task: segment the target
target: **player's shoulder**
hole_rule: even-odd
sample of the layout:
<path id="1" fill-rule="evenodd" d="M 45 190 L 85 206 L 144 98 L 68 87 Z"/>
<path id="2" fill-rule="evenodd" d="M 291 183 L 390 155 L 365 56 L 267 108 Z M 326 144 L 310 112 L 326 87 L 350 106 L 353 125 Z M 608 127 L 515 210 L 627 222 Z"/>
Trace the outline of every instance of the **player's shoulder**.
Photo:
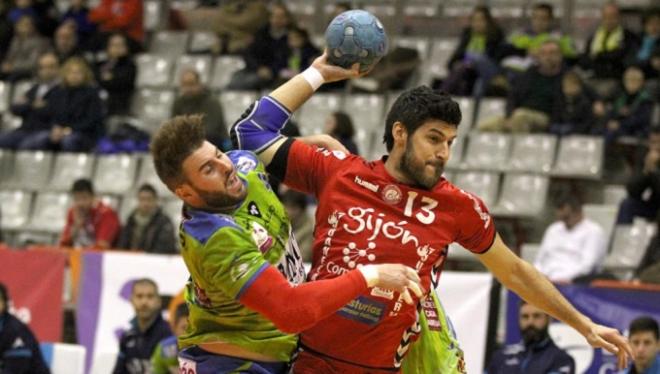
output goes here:
<path id="1" fill-rule="evenodd" d="M 255 170 L 260 166 L 260 162 L 257 156 L 253 152 L 242 150 L 234 150 L 227 153 L 227 155 L 231 161 L 235 166 L 238 172 L 245 174 Z"/>
<path id="2" fill-rule="evenodd" d="M 224 229 L 233 230 L 240 230 L 240 226 L 236 222 L 233 216 L 229 215 L 208 212 L 197 210 L 187 209 L 184 216 L 183 227 L 184 232 L 192 237 L 200 243 L 205 244 L 212 237 Z"/>
<path id="3" fill-rule="evenodd" d="M 455 207 L 455 210 L 460 210 L 469 208 L 472 209 L 475 205 L 478 206 L 481 202 L 479 197 L 454 185 L 450 182 L 443 178 L 431 192 L 437 197 L 443 196 L 447 200 L 446 205 Z"/>

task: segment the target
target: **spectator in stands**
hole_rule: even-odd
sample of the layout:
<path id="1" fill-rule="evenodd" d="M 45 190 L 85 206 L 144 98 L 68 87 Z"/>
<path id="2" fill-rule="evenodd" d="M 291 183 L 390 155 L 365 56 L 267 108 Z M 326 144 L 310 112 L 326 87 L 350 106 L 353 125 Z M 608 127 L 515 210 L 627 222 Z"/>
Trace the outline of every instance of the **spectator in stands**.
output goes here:
<path id="1" fill-rule="evenodd" d="M 173 222 L 162 211 L 158 204 L 158 196 L 156 191 L 152 185 L 148 184 L 143 184 L 138 191 L 138 203 L 137 207 L 130 215 L 126 223 L 122 229 L 117 245 L 118 248 L 144 251 L 150 253 L 157 253 L 172 254 L 177 253 L 177 245 L 175 241 L 175 234 Z"/>
<path id="2" fill-rule="evenodd" d="M 246 68 L 235 73 L 227 88 L 240 90 L 266 88 L 273 84 L 280 71 L 287 67 L 289 54 L 288 41 L 288 31 L 294 25 L 293 17 L 283 3 L 277 3 L 272 6 L 270 15 L 269 24 L 256 33 L 254 40 L 245 53 Z"/>
<path id="3" fill-rule="evenodd" d="M 66 61 L 62 68 L 62 83 L 56 87 L 52 97 L 53 115 L 53 125 L 50 132 L 41 137 L 39 149 L 51 149 L 69 152 L 82 152 L 90 150 L 104 133 L 103 123 L 105 110 L 98 91 L 94 84 L 93 73 L 83 58 L 75 57 Z"/>
<path id="4" fill-rule="evenodd" d="M 101 0 L 100 4 L 89 12 L 89 20 L 97 26 L 99 32 L 90 40 L 89 49 L 94 50 L 100 49 L 96 46 L 105 46 L 110 35 L 116 33 L 121 33 L 127 36 L 130 50 L 134 53 L 142 50 L 142 45 L 144 41 L 143 14 L 143 0 Z"/>
<path id="5" fill-rule="evenodd" d="M 660 227 L 660 220 L 656 220 L 656 232 L 646 249 L 645 253 L 636 270 L 634 276 L 636 280 L 646 283 L 660 284 L 660 230 L 657 229 Z"/>
<path id="6" fill-rule="evenodd" d="M 530 26 L 527 29 L 513 32 L 509 37 L 506 45 L 501 53 L 501 57 L 506 57 L 501 61 L 501 65 L 514 71 L 525 71 L 533 64 L 543 43 L 549 40 L 555 40 L 559 45 L 561 54 L 565 60 L 571 63 L 576 61 L 578 54 L 570 36 L 562 34 L 560 30 L 556 29 L 554 25 L 555 22 L 552 5 L 547 3 L 538 3 L 532 7 Z"/>
<path id="7" fill-rule="evenodd" d="M 658 323 L 652 316 L 642 316 L 632 321 L 629 328 L 629 340 L 633 355 L 633 361 L 629 368 L 624 370 L 623 374 L 655 374 L 660 373 L 660 331 Z"/>
<path id="8" fill-rule="evenodd" d="M 135 317 L 131 322 L 131 328 L 120 337 L 119 352 L 113 374 L 134 374 L 138 373 L 147 374 L 151 372 L 151 364 L 150 360 L 159 342 L 172 335 L 169 325 L 161 316 L 161 300 L 156 283 L 152 279 L 145 278 L 134 281 L 132 286 L 131 303 L 135 311 Z"/>
<path id="9" fill-rule="evenodd" d="M 449 75 L 443 85 L 443 89 L 451 94 L 458 95 L 469 95 L 473 93 L 473 86 L 477 83 L 475 94 L 480 97 L 491 80 L 498 72 L 498 53 L 504 38 L 502 30 L 492 16 L 487 6 L 476 6 L 472 12 L 470 19 L 470 25 L 463 30 L 459 44 L 448 62 Z"/>
<path id="10" fill-rule="evenodd" d="M 570 282 L 579 277 L 588 276 L 599 270 L 600 265 L 607 251 L 607 241 L 603 230 L 598 224 L 584 216 L 581 202 L 576 196 L 565 194 L 555 201 L 555 213 L 557 220 L 546 229 L 534 265 L 538 270 L 554 282 Z"/>
<path id="11" fill-rule="evenodd" d="M 135 81 L 137 73 L 137 68 L 130 55 L 126 39 L 122 34 L 114 34 L 108 39 L 108 43 L 106 49 L 107 59 L 98 63 L 95 72 L 96 79 L 101 87 L 107 95 L 106 103 L 108 115 L 123 115 L 128 113 L 130 106 L 130 102 L 135 86 Z"/>
<path id="12" fill-rule="evenodd" d="M 575 374 L 575 363 L 572 357 L 554 343 L 548 332 L 551 317 L 538 308 L 521 300 L 519 312 L 519 326 L 522 339 L 520 343 L 505 346 L 494 353 L 485 371 L 488 374 L 550 373 Z"/>
<path id="13" fill-rule="evenodd" d="M 58 13 L 53 0 L 16 0 L 15 2 L 5 1 L 5 3 L 14 3 L 15 6 L 11 8 L 9 15 L 10 22 L 15 24 L 19 18 L 26 15 L 32 17 L 36 26 L 41 34 L 48 37 L 52 36 L 54 31 L 58 24 L 53 15 Z"/>
<path id="14" fill-rule="evenodd" d="M 179 373 L 179 368 L 177 356 L 178 354 L 177 337 L 185 333 L 188 323 L 189 310 L 186 303 L 180 303 L 176 309 L 172 323 L 173 335 L 160 341 L 151 358 L 152 372 L 154 374 L 164 374 Z"/>
<path id="15" fill-rule="evenodd" d="M 54 51 L 61 63 L 63 63 L 72 57 L 80 56 L 79 42 L 75 27 L 72 23 L 64 23 L 56 29 L 55 34 L 53 39 Z"/>
<path id="16" fill-rule="evenodd" d="M 556 40 L 547 40 L 540 45 L 538 52 L 538 66 L 531 67 L 521 76 L 517 80 L 511 89 L 507 105 L 506 117 L 487 118 L 479 122 L 478 129 L 482 131 L 508 131 L 518 133 L 522 132 L 543 131 L 547 129 L 557 108 L 560 104 L 563 69 L 560 45 Z"/>
<path id="17" fill-rule="evenodd" d="M 16 24 L 20 18 L 24 16 L 28 16 L 33 19 L 37 19 L 37 14 L 35 9 L 33 5 L 33 0 L 15 0 L 15 6 L 9 11 L 8 18 L 12 23 Z"/>
<path id="18" fill-rule="evenodd" d="M 189 114 L 204 114 L 203 121 L 205 127 L 208 140 L 221 149 L 226 150 L 231 146 L 229 140 L 222 107 L 217 97 L 201 82 L 201 78 L 198 72 L 193 68 L 188 68 L 183 70 L 180 76 L 179 87 L 179 96 L 174 101 L 171 115 L 175 116 Z"/>
<path id="19" fill-rule="evenodd" d="M 325 133 L 330 135 L 341 142 L 344 147 L 353 154 L 359 155 L 359 150 L 353 139 L 355 132 L 354 126 L 351 117 L 346 113 L 342 111 L 338 111 L 329 115 L 325 121 L 324 132 Z"/>
<path id="20" fill-rule="evenodd" d="M 50 371 L 45 362 L 40 349 L 39 343 L 32 332 L 29 327 L 9 312 L 9 295 L 6 286 L 0 282 L 0 372 L 10 374 L 49 374 Z"/>
<path id="21" fill-rule="evenodd" d="M 281 199 L 291 223 L 294 234 L 304 261 L 308 263 L 312 262 L 312 247 L 314 231 L 314 219 L 307 212 L 307 196 L 303 193 L 288 189 L 282 194 Z"/>
<path id="22" fill-rule="evenodd" d="M 646 77 L 650 79 L 658 77 L 658 70 L 652 66 L 652 58 L 654 54 L 660 51 L 660 11 L 653 11 L 645 15 L 644 20 L 644 29 L 641 37 L 640 46 L 635 57 L 635 64 L 639 65 L 644 70 Z"/>
<path id="23" fill-rule="evenodd" d="M 286 81 L 304 70 L 310 66 L 314 58 L 318 57 L 320 54 L 319 50 L 311 43 L 308 32 L 304 29 L 300 28 L 296 26 L 292 26 L 289 31 L 287 40 L 289 51 L 287 66 L 279 72 L 279 77 L 280 81 Z"/>
<path id="24" fill-rule="evenodd" d="M 648 150 L 645 156 L 642 169 L 636 172 L 628 182 L 626 186 L 628 195 L 620 204 L 617 220 L 617 224 L 632 224 L 635 217 L 640 217 L 650 220 L 655 220 L 658 215 L 660 207 L 660 127 L 655 127 L 651 129 L 648 138 Z"/>
<path id="25" fill-rule="evenodd" d="M 604 128 L 600 130 L 605 136 L 606 142 L 611 143 L 622 136 L 645 137 L 648 133 L 650 125 L 653 106 L 653 102 L 649 93 L 644 86 L 645 82 L 643 71 L 639 67 L 631 66 L 625 70 L 623 77 L 623 89 L 618 97 L 614 100 L 612 108 L 605 118 Z"/>
<path id="26" fill-rule="evenodd" d="M 15 26 L 15 33 L 13 37 L 8 51 L 0 67 L 0 78 L 12 81 L 29 78 L 35 69 L 37 64 L 38 57 L 48 50 L 48 41 L 39 35 L 35 27 L 34 18 L 28 15 L 24 15 L 17 20 Z"/>
<path id="27" fill-rule="evenodd" d="M 562 94 L 559 105 L 555 109 L 549 131 L 553 134 L 560 136 L 575 134 L 591 134 L 594 119 L 593 110 L 593 102 L 592 98 L 588 93 L 579 75 L 573 71 L 569 71 L 562 77 Z"/>
<path id="28" fill-rule="evenodd" d="M 68 210 L 67 214 L 66 223 L 58 245 L 79 248 L 89 248 L 108 249 L 114 244 L 120 229 L 120 225 L 118 217 L 115 211 L 101 201 L 96 199 L 92 183 L 87 179 L 78 179 L 72 184 L 71 192 L 73 199 L 73 206 Z"/>
<path id="29" fill-rule="evenodd" d="M 201 6 L 191 10 L 173 11 L 169 20 L 178 26 L 195 31 L 214 31 L 219 37 L 219 44 L 213 48 L 211 52 L 218 53 L 238 54 L 244 51 L 249 46 L 257 32 L 268 23 L 268 11 L 265 0 L 227 0 L 222 2 L 216 7 L 205 7 Z"/>
<path id="30" fill-rule="evenodd" d="M 56 56 L 52 53 L 45 53 L 38 59 L 37 82 L 22 96 L 11 107 L 11 113 L 22 118 L 21 126 L 17 129 L 4 133 L 0 134 L 0 148 L 21 149 L 33 149 L 37 148 L 41 145 L 33 142 L 35 141 L 39 142 L 41 137 L 40 133 L 44 132 L 49 133 L 52 122 L 52 101 L 53 93 L 59 81 L 59 64 Z"/>
<path id="31" fill-rule="evenodd" d="M 90 21 L 88 16 L 89 12 L 86 0 L 71 0 L 69 7 L 60 19 L 61 24 L 67 24 L 75 26 L 75 29 L 77 33 L 78 40 L 81 45 L 86 45 L 87 39 L 96 32 L 96 25 Z"/>
<path id="32" fill-rule="evenodd" d="M 616 82 L 611 80 L 618 80 L 623 74 L 626 62 L 631 61 L 637 49 L 638 39 L 632 32 L 626 29 L 621 25 L 619 8 L 614 2 L 608 2 L 602 9 L 602 17 L 601 22 L 594 34 L 588 40 L 584 54 L 581 60 L 582 67 L 592 72 L 595 79 L 604 80 L 599 83 L 594 82 L 594 86 L 600 95 L 604 97 L 608 96 Z"/>

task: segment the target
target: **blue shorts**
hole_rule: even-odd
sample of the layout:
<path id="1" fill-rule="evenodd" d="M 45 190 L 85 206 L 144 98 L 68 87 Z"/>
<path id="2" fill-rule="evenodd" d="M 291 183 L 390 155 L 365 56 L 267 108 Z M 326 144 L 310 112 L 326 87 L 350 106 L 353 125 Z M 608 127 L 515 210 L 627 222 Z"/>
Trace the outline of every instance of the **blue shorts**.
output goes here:
<path id="1" fill-rule="evenodd" d="M 236 373 L 255 374 L 285 374 L 288 370 L 288 363 L 276 362 L 265 362 L 249 360 L 216 354 L 205 351 L 200 348 L 193 346 L 180 351 L 178 355 L 180 374 L 232 374 Z"/>

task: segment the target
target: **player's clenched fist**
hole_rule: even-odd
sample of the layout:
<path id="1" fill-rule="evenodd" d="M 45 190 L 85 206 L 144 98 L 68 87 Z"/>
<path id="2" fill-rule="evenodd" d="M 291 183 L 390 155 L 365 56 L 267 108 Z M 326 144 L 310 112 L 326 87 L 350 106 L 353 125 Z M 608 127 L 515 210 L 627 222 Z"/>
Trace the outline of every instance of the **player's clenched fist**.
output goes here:
<path id="1" fill-rule="evenodd" d="M 368 287 L 379 287 L 385 289 L 390 289 L 398 292 L 402 294 L 405 302 L 412 305 L 413 301 L 409 291 L 410 289 L 420 299 L 423 295 L 420 278 L 415 270 L 407 266 L 399 264 L 381 264 L 379 265 L 367 265 L 359 268 L 366 280 Z"/>

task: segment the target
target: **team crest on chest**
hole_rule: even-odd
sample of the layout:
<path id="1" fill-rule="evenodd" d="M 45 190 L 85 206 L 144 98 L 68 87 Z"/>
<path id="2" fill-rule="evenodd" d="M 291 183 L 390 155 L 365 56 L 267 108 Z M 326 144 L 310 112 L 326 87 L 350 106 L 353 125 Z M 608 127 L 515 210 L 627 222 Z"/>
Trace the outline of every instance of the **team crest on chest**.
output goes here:
<path id="1" fill-rule="evenodd" d="M 381 194 L 382 198 L 387 204 L 394 205 L 398 204 L 402 199 L 402 192 L 398 186 L 390 184 L 390 185 L 385 186 L 382 190 Z"/>

